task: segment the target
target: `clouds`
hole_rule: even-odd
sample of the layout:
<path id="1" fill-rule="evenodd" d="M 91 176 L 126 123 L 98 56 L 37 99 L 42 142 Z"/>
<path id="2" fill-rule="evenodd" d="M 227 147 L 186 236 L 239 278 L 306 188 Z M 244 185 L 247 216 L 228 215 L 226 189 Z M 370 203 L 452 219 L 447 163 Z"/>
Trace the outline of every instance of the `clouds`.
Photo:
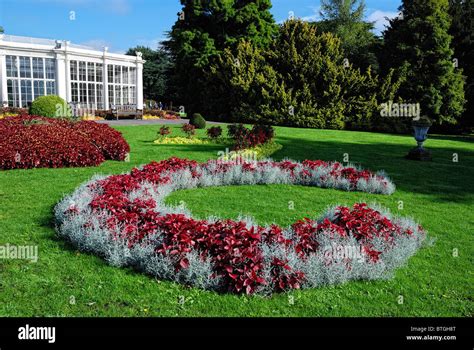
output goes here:
<path id="1" fill-rule="evenodd" d="M 109 10 L 118 14 L 126 14 L 130 12 L 131 8 L 130 4 L 129 4 L 128 0 L 105 0 L 104 3 L 105 7 L 109 9 Z"/>
<path id="2" fill-rule="evenodd" d="M 165 37 L 157 37 L 159 38 L 149 39 L 145 39 L 145 38 L 137 40 L 137 45 L 147 47 L 155 50 L 161 47 L 161 42 L 168 39 Z"/>
<path id="3" fill-rule="evenodd" d="M 111 47 L 111 43 L 101 39 L 94 39 L 83 42 L 81 42 L 80 45 L 86 46 L 99 51 L 102 51 L 104 47 L 106 47 L 110 48 Z"/>
<path id="4" fill-rule="evenodd" d="M 71 10 L 74 10 L 74 7 L 82 7 L 97 8 L 104 12 L 116 14 L 120 15 L 124 15 L 128 14 L 131 10 L 131 5 L 129 0 L 103 0 L 99 1 L 95 0 L 36 0 L 45 3 L 51 3 L 60 5 L 69 6 Z"/>
<path id="5" fill-rule="evenodd" d="M 314 22 L 321 20 L 320 11 L 320 6 L 308 6 L 306 7 L 307 11 L 301 11 L 301 9 L 295 8 L 294 9 L 289 7 L 290 10 L 284 15 L 287 15 L 283 18 L 280 16 L 277 17 L 277 23 L 280 24 L 284 23 L 286 21 L 292 17 L 303 20 L 303 21 Z M 309 12 L 309 14 L 305 15 L 305 14 Z"/>
<path id="6" fill-rule="evenodd" d="M 311 8 L 312 14 L 305 16 L 301 18 L 304 22 L 305 21 L 313 22 L 321 20 L 320 12 L 321 8 L 320 6 L 314 7 L 316 6 L 313 6 L 309 8 Z"/>
<path id="7" fill-rule="evenodd" d="M 368 9 L 367 14 L 365 20 L 369 22 L 374 22 L 374 32 L 377 34 L 381 34 L 385 27 L 388 23 L 388 19 L 391 19 L 397 17 L 399 13 L 395 11 L 387 11 L 376 9 Z M 320 21 L 322 18 L 320 14 L 321 6 L 309 6 L 307 8 L 306 15 L 294 11 L 295 18 L 300 18 L 304 21 L 313 22 Z M 289 18 L 286 18 L 279 21 L 280 24 L 287 20 Z"/>
<path id="8" fill-rule="evenodd" d="M 398 16 L 399 12 L 387 11 L 376 10 L 372 12 L 367 16 L 367 21 L 372 22 L 374 22 L 375 30 L 376 33 L 379 34 L 384 30 L 386 25 L 388 25 L 388 19 L 392 19 Z"/>

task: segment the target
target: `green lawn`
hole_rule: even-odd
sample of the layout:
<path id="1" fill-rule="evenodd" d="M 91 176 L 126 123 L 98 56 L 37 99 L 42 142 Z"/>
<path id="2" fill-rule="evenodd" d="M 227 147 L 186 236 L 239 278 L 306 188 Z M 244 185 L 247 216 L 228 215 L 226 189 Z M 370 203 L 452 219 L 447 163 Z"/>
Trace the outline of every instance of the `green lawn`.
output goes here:
<path id="1" fill-rule="evenodd" d="M 385 169 L 397 185 L 397 191 L 391 196 L 386 196 L 293 186 L 271 186 L 212 188 L 176 192 L 168 198 L 170 203 L 185 202 L 199 218 L 211 215 L 234 218 L 240 213 L 253 215 L 260 223 L 274 222 L 288 224 L 305 216 L 316 216 L 330 204 L 352 204 L 357 201 L 377 201 L 398 213 L 417 218 L 436 240 L 434 246 L 423 249 L 390 281 L 352 282 L 345 285 L 275 295 L 271 298 L 224 295 L 184 287 L 173 283 L 159 281 L 131 270 L 110 267 L 97 257 L 77 252 L 55 236 L 52 208 L 61 198 L 96 173 L 110 174 L 128 171 L 134 166 L 174 156 L 185 157 L 201 161 L 216 157 L 222 146 L 213 145 L 173 146 L 152 144 L 159 126 L 117 127 L 124 134 L 131 146 L 131 163 L 107 162 L 97 168 L 17 170 L 0 172 L 0 244 L 39 245 L 39 259 L 37 263 L 15 260 L 0 260 L 0 316 L 464 316 L 473 315 L 474 144 L 474 138 L 433 136 L 425 145 L 433 151 L 434 161 L 430 163 L 407 161 L 403 157 L 415 143 L 411 137 L 357 132 L 276 128 L 277 141 L 285 146 L 273 158 L 343 160 L 343 154 L 348 153 L 351 161 L 373 170 Z M 453 162 L 453 153 L 458 153 L 459 162 Z M 289 201 L 294 202 L 295 210 L 289 209 Z M 398 208 L 402 200 L 403 210 Z"/>

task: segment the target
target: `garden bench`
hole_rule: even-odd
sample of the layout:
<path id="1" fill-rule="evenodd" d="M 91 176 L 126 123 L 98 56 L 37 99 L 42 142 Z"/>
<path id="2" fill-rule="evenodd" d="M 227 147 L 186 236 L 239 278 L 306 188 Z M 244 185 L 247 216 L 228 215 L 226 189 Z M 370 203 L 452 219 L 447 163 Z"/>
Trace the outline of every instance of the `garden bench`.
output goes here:
<path id="1" fill-rule="evenodd" d="M 143 117 L 143 110 L 139 110 L 136 105 L 132 104 L 133 105 L 127 105 L 113 106 L 111 110 L 111 114 L 116 118 L 117 121 L 120 117 L 125 117 L 134 116 L 136 120 L 137 119 L 142 119 Z"/>

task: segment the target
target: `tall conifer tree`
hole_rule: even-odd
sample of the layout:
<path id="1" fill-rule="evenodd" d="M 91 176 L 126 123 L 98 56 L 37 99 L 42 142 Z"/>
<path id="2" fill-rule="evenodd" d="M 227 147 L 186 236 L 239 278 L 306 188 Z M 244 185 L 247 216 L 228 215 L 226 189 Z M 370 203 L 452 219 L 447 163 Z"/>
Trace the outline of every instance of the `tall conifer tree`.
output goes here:
<path id="1" fill-rule="evenodd" d="M 401 89 L 400 94 L 407 101 L 414 103 L 420 103 L 422 113 L 433 119 L 436 125 L 455 125 L 463 112 L 464 104 L 464 81 L 461 70 L 455 67 L 453 52 L 451 45 L 452 37 L 449 33 L 451 21 L 448 11 L 449 7 L 448 0 L 404 0 L 400 9 L 401 15 L 390 21 L 390 26 L 384 33 L 385 43 L 382 63 L 383 61 L 391 67 L 400 67 L 404 66 L 407 70 L 406 80 Z"/>
<path id="2" fill-rule="evenodd" d="M 277 27 L 270 12 L 271 0 L 180 0 L 183 7 L 175 24 L 169 34 L 169 40 L 164 43 L 171 55 L 175 68 L 172 73 L 171 84 L 177 100 L 186 107 L 188 112 L 198 111 L 205 114 L 215 115 L 223 112 L 221 106 L 214 98 L 212 89 L 213 83 L 213 77 L 209 73 L 209 65 L 227 48 L 235 49 L 241 39 L 245 39 L 260 49 L 268 46 L 277 32 Z"/>

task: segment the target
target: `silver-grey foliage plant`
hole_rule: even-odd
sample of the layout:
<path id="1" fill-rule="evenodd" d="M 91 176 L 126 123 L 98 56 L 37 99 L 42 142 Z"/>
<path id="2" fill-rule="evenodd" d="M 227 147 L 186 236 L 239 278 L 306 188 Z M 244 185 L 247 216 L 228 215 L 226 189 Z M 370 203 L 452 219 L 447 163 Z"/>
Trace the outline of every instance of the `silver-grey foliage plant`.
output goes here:
<path id="1" fill-rule="evenodd" d="M 198 251 L 191 251 L 187 256 L 190 265 L 176 273 L 172 258 L 155 252 L 155 247 L 163 241 L 163 233 L 157 230 L 140 243 L 132 246 L 123 238 L 106 228 L 105 222 L 113 215 L 105 210 L 92 210 L 89 205 L 93 198 L 100 194 L 101 188 L 96 183 L 105 177 L 96 177 L 76 189 L 73 193 L 64 197 L 55 207 L 55 216 L 58 235 L 68 241 L 79 250 L 92 253 L 102 257 L 111 265 L 121 267 L 129 266 L 163 280 L 168 280 L 208 290 L 219 291 L 222 286 L 219 277 L 215 276 L 211 258 L 202 259 Z M 269 295 L 274 289 L 271 280 L 271 261 L 275 258 L 285 259 L 293 270 L 304 272 L 305 281 L 301 288 L 312 288 L 342 283 L 352 280 L 370 280 L 391 278 L 395 269 L 405 264 L 410 257 L 421 247 L 426 238 L 425 233 L 419 230 L 419 225 L 413 219 L 396 217 L 386 210 L 375 205 L 370 205 L 394 223 L 413 232 L 410 236 L 395 236 L 393 242 L 388 242 L 382 239 L 374 241 L 375 248 L 383 252 L 377 263 L 372 262 L 360 249 L 360 245 L 351 233 L 346 237 L 331 238 L 325 234 L 318 234 L 316 239 L 321 249 L 303 259 L 295 253 L 294 247 L 298 242 L 297 236 L 290 226 L 283 230 L 285 237 L 292 240 L 292 246 L 260 244 L 264 260 L 263 277 L 268 283 L 256 292 Z M 312 177 L 290 176 L 289 172 L 269 165 L 259 166 L 255 172 L 244 171 L 242 165 L 236 164 L 227 172 L 218 172 L 217 163 L 199 167 L 200 177 L 193 177 L 189 169 L 170 173 L 171 181 L 166 184 L 153 184 L 149 182 L 142 182 L 140 188 L 128 193 L 129 198 L 153 199 L 156 203 L 154 210 L 161 215 L 173 213 L 186 215 L 191 218 L 191 212 L 183 206 L 174 207 L 165 204 L 165 198 L 173 191 L 201 187 L 239 185 L 286 184 L 327 187 L 349 190 L 348 180 L 329 176 L 329 170 L 321 167 L 311 171 Z M 367 180 L 358 180 L 357 190 L 371 193 L 392 194 L 396 186 L 385 176 L 386 186 L 382 185 L 377 177 Z M 334 219 L 336 207 L 331 207 L 316 220 L 320 222 L 326 218 Z M 248 228 L 258 225 L 251 218 L 239 216 L 238 220 L 244 222 Z M 219 218 L 209 217 L 208 222 L 216 222 Z M 352 256 L 346 256 L 350 251 Z"/>

